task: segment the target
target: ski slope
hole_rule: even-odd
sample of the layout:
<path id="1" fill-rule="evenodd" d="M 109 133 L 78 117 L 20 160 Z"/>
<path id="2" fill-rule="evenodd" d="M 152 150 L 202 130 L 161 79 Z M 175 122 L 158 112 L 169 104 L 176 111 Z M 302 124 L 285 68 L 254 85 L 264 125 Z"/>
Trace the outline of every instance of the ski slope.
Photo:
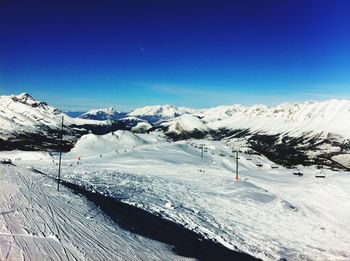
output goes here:
<path id="1" fill-rule="evenodd" d="M 0 186 L 1 190 L 0 205 L 0 260 L 144 260 L 148 259 L 157 260 L 171 260 L 181 258 L 172 252 L 169 246 L 121 229 L 104 215 L 102 211 L 82 197 L 61 186 L 60 192 L 56 192 L 56 183 L 51 179 L 24 167 L 19 167 L 0 165 Z M 32 160 L 34 156 L 30 152 L 24 153 L 15 153 L 17 158 L 22 156 L 24 160 Z"/>
<path id="2" fill-rule="evenodd" d="M 235 163 L 232 157 L 231 148 L 217 141 L 202 140 L 171 143 L 151 134 L 136 134 L 120 131 L 108 136 L 94 137 L 90 135 L 80 140 L 72 151 L 63 156 L 63 178 L 92 190 L 115 198 L 181 224 L 186 227 L 220 243 L 231 249 L 237 249 L 267 260 L 275 260 L 279 258 L 285 258 L 293 260 L 345 260 L 350 258 L 350 211 L 348 207 L 350 202 L 350 194 L 347 188 L 350 186 L 350 176 L 348 172 L 335 172 L 324 168 L 325 179 L 314 178 L 317 172 L 314 167 L 298 167 L 305 174 L 299 177 L 292 174 L 293 170 L 281 167 L 275 168 L 275 164 L 262 156 L 245 154 L 245 148 L 241 148 L 239 163 L 240 178 L 237 182 L 234 178 Z M 22 163 L 38 166 L 44 172 L 56 175 L 57 170 L 52 160 L 29 160 Z M 198 147 L 199 143 L 207 145 L 203 160 Z"/>

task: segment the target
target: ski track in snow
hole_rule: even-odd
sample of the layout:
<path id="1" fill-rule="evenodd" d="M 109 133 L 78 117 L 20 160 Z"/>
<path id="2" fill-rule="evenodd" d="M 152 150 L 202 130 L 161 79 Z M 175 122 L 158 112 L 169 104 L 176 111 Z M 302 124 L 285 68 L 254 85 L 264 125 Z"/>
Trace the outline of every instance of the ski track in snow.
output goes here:
<path id="1" fill-rule="evenodd" d="M 0 260 L 121 260 L 135 260 L 150 259 L 155 260 L 176 259 L 176 255 L 172 253 L 168 246 L 118 228 L 115 224 L 108 220 L 100 210 L 90 203 L 61 186 L 61 190 L 58 194 L 54 181 L 39 174 L 13 167 L 0 167 L 0 183 L 2 194 L 0 201 Z"/>

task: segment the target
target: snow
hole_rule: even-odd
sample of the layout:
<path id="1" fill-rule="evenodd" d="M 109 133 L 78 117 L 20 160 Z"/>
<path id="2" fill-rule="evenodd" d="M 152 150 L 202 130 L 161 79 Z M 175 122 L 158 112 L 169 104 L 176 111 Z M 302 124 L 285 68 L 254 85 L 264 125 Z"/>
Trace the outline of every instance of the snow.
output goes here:
<path id="1" fill-rule="evenodd" d="M 114 108 L 110 107 L 111 108 L 94 109 L 90 110 L 82 115 L 87 114 L 89 114 L 96 115 L 100 113 L 112 114 L 116 112 L 120 112 L 119 111 L 115 111 Z"/>
<path id="2" fill-rule="evenodd" d="M 340 155 L 333 156 L 332 159 L 333 160 L 348 168 L 350 168 L 350 154 L 338 154 Z"/>
<path id="3" fill-rule="evenodd" d="M 321 102 L 310 102 L 290 104 L 282 104 L 276 107 L 270 107 L 263 105 L 256 105 L 249 108 L 237 110 L 232 115 L 221 120 L 213 121 L 215 111 L 211 114 L 203 112 L 204 120 L 210 122 L 207 126 L 215 130 L 220 128 L 233 129 L 249 129 L 253 132 L 260 131 L 270 134 L 278 134 L 285 133 L 292 136 L 300 136 L 306 133 L 310 132 L 314 134 L 322 134 L 325 136 L 330 133 L 341 135 L 346 138 L 350 137 L 348 130 L 350 127 L 350 101 L 346 100 L 330 100 Z"/>
<path id="4" fill-rule="evenodd" d="M 99 121 L 71 118 L 58 110 L 48 105 L 44 102 L 36 101 L 29 95 L 24 93 L 17 96 L 13 95 L 9 96 L 0 96 L 0 138 L 5 140 L 12 136 L 25 133 L 37 133 L 44 130 L 46 128 L 55 129 L 59 129 L 61 124 L 61 117 L 64 116 L 64 122 L 66 126 L 71 125 L 82 125 L 87 124 L 102 125 L 109 124 L 105 121 Z"/>
<path id="5" fill-rule="evenodd" d="M 72 149 L 67 155 L 70 157 L 74 157 L 78 156 L 83 157 L 96 155 L 96 153 L 102 154 L 109 153 L 114 153 L 119 150 L 129 150 L 133 149 L 137 146 L 159 142 L 162 139 L 155 136 L 151 136 L 152 140 L 147 134 L 135 134 L 129 131 L 118 130 L 118 131 L 104 135 L 100 135 L 90 134 L 85 135 L 80 138 Z"/>
<path id="6" fill-rule="evenodd" d="M 284 103 L 275 107 L 271 107 L 264 105 L 256 105 L 249 107 L 240 105 L 220 106 L 208 109 L 197 110 L 167 105 L 148 106 L 136 109 L 128 113 L 117 112 L 113 108 L 101 109 L 95 109 L 85 114 L 97 119 L 112 119 L 115 115 L 119 120 L 132 123 L 130 126 L 135 128 L 136 132 L 150 129 L 152 124 L 160 121 L 163 126 L 170 126 L 170 132 L 192 131 L 196 129 L 204 132 L 223 129 L 233 130 L 240 129 L 249 129 L 251 133 L 260 132 L 273 135 L 277 134 L 295 137 L 308 137 L 331 138 L 342 141 L 350 137 L 350 100 L 329 100 L 320 102 Z M 60 127 L 61 116 L 65 115 L 65 126 L 74 125 L 78 126 L 87 125 L 109 125 L 109 121 L 89 120 L 70 117 L 43 102 L 37 101 L 27 94 L 21 94 L 17 96 L 0 96 L 0 138 L 5 140 L 22 133 L 34 133 L 39 132 L 46 128 L 56 129 Z"/>
<path id="7" fill-rule="evenodd" d="M 114 141 L 112 135 L 82 137 L 73 150 L 63 156 L 63 178 L 80 185 L 119 199 L 125 202 L 174 221 L 209 238 L 213 239 L 232 249 L 237 249 L 267 260 L 275 260 L 283 257 L 288 259 L 345 260 L 350 259 L 350 213 L 349 209 L 350 195 L 348 188 L 350 184 L 350 172 L 334 172 L 325 168 L 326 179 L 314 178 L 317 171 L 314 167 L 297 166 L 305 174 L 301 177 L 293 175 L 293 170 L 286 169 L 281 166 L 277 169 L 271 167 L 275 164 L 262 156 L 239 153 L 239 181 L 235 180 L 235 162 L 231 148 L 218 141 L 194 140 L 171 143 L 151 134 L 136 135 L 125 131 L 117 134 L 119 138 Z M 55 176 L 57 172 L 52 170 L 52 162 L 43 160 L 20 162 L 35 166 L 45 172 Z M 202 160 L 198 144 L 205 144 L 206 151 Z M 79 165 L 75 164 L 77 154 L 87 156 L 82 158 Z M 263 167 L 257 167 L 258 162 Z"/>
<path id="8" fill-rule="evenodd" d="M 207 126 L 199 119 L 196 117 L 189 114 L 184 114 L 170 121 L 163 123 L 162 122 L 162 126 L 168 127 L 168 132 L 171 133 L 194 132 L 193 131 L 197 130 L 198 131 L 206 132 L 209 130 Z"/>
<path id="9" fill-rule="evenodd" d="M 292 170 L 279 166 L 262 156 L 245 154 L 247 140 L 233 139 L 223 141 L 195 140 L 171 142 L 152 134 L 137 134 L 127 131 L 118 131 L 104 135 L 89 134 L 80 138 L 71 151 L 63 155 L 62 178 L 113 197 L 178 223 L 232 249 L 237 249 L 267 260 L 286 259 L 350 260 L 350 191 L 350 172 L 323 169 L 326 179 L 314 178 L 318 171 L 313 167 L 297 166 L 304 176 L 294 176 Z M 84 223 L 78 212 L 82 209 L 88 211 L 91 207 L 87 202 L 67 191 L 67 198 L 52 192 L 53 183 L 31 171 L 32 166 L 55 177 L 57 157 L 44 152 L 0 151 L 0 158 L 10 158 L 19 168 L 0 166 L 0 184 L 2 195 L 0 203 L 3 210 L 0 216 L 0 247 L 1 259 L 9 253 L 13 259 L 28 258 L 39 259 L 46 254 L 56 259 L 62 255 L 69 259 L 81 259 L 82 255 L 93 256 L 91 244 L 102 243 L 104 247 L 96 250 L 99 258 L 119 257 L 128 260 L 118 242 L 126 245 L 129 254 L 135 250 L 140 260 L 149 257 L 143 246 L 155 247 L 152 242 L 145 241 L 129 242 L 130 235 L 110 231 L 112 224 L 98 213 L 99 224 L 91 223 L 76 227 L 70 224 Z M 298 136 L 336 137 L 342 140 L 350 137 L 350 100 L 330 100 L 321 102 L 285 103 L 275 107 L 260 105 L 245 107 L 240 105 L 224 106 L 208 109 L 194 110 L 167 105 L 149 106 L 132 111 L 125 119 L 135 121 L 134 131 L 152 128 L 151 123 L 158 121 L 170 133 L 176 133 L 225 129 L 248 129 L 252 132 Z M 0 138 L 5 140 L 10 137 L 25 133 L 42 131 L 44 127 L 59 129 L 62 113 L 43 102 L 36 101 L 26 93 L 15 96 L 0 96 Z M 109 122 L 71 118 L 65 115 L 66 125 L 105 124 Z M 240 149 L 239 158 L 240 180 L 235 180 L 235 164 L 232 149 Z M 349 167 L 349 155 L 334 155 L 333 160 Z M 47 210 L 50 204 L 61 215 L 55 215 L 40 208 L 43 204 Z M 323 144 L 319 149 L 329 153 L 334 149 L 330 144 Z M 150 257 L 154 259 L 168 255 L 165 251 Z M 205 153 L 202 159 L 199 144 L 205 144 Z M 74 198 L 74 209 L 69 203 L 69 198 Z M 89 245 L 79 243 L 81 236 Z M 100 243 L 102 237 L 107 241 Z"/>
<path id="10" fill-rule="evenodd" d="M 102 211 L 82 197 L 61 186 L 60 192 L 56 192 L 56 183 L 51 179 L 23 167 L 5 166 L 0 166 L 0 186 L 1 190 L 0 205 L 0 260 L 7 260 L 131 260 L 162 260 L 166 259 L 170 260 L 182 258 L 174 254 L 168 246 L 153 240 L 132 233 L 120 228 L 105 216 Z"/>
<path id="11" fill-rule="evenodd" d="M 147 122 L 138 122 L 140 123 L 136 123 L 138 124 L 132 128 L 132 131 L 135 132 L 144 132 L 150 130 L 152 127 L 152 125 Z"/>
<path id="12" fill-rule="evenodd" d="M 307 135 L 312 136 L 318 135 L 322 138 L 326 138 L 329 133 L 339 135 L 343 138 L 350 138 L 348 130 L 350 127 L 350 100 L 336 100 L 319 101 L 309 101 L 302 103 L 283 103 L 275 107 L 271 107 L 264 105 L 255 105 L 250 107 L 239 105 L 220 106 L 207 109 L 196 110 L 185 108 L 178 108 L 173 106 L 167 105 L 148 106 L 134 110 L 128 115 L 147 119 L 152 121 L 161 120 L 166 120 L 165 125 L 183 116 L 190 116 L 199 117 L 201 122 L 206 125 L 205 129 L 211 129 L 215 130 L 222 129 L 248 129 L 252 132 L 261 132 L 273 135 L 276 134 L 284 134 L 295 137 L 303 136 Z"/>
<path id="13" fill-rule="evenodd" d="M 229 117 L 233 115 L 238 112 L 245 110 L 246 108 L 240 105 L 233 105 L 231 106 L 218 106 L 213 108 L 200 110 L 197 114 L 202 117 L 205 122 L 212 122 L 221 120 Z"/>
<path id="14" fill-rule="evenodd" d="M 79 118 L 84 119 L 103 120 L 117 120 L 125 116 L 127 114 L 126 113 L 118 111 L 111 107 L 110 108 L 94 109 L 88 111 L 80 115 Z"/>
<path id="15" fill-rule="evenodd" d="M 11 151 L 6 151 L 0 152 L 0 155 L 2 155 L 7 158 L 9 158 L 15 163 L 22 160 L 26 161 L 39 160 L 49 160 L 52 158 L 51 157 L 47 152 L 33 151 L 29 153 L 25 151 L 15 150 Z"/>
<path id="16" fill-rule="evenodd" d="M 168 105 L 157 105 L 153 106 L 144 106 L 146 107 L 135 109 L 127 115 L 131 116 L 143 118 L 147 118 L 151 117 L 157 120 L 164 119 L 171 119 L 186 113 L 186 109 L 184 108 L 178 108 L 174 106 Z"/>

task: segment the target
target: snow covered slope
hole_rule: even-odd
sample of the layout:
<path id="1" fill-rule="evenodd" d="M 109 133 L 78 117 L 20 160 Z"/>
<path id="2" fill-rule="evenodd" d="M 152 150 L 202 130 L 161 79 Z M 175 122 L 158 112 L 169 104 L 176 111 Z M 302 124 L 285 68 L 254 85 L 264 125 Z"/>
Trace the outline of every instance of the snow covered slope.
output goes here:
<path id="1" fill-rule="evenodd" d="M 247 107 L 239 105 L 223 106 L 207 109 L 195 110 L 167 105 L 148 106 L 137 109 L 129 113 L 118 112 L 113 109 L 95 110 L 89 112 L 82 117 L 95 118 L 100 120 L 87 120 L 65 116 L 65 123 L 64 144 L 66 149 L 71 148 L 80 136 L 89 132 L 97 134 L 105 134 L 119 129 L 124 130 L 132 130 L 139 133 L 154 131 L 162 136 L 167 136 L 175 140 L 206 137 L 216 139 L 229 139 L 233 137 L 246 139 L 252 148 L 268 157 L 285 165 L 302 164 L 324 164 L 324 158 L 331 166 L 331 157 L 337 154 L 350 152 L 350 100 L 330 100 L 321 102 L 310 102 L 290 104 L 286 103 L 275 107 L 269 107 L 265 105 L 258 105 Z M 61 112 L 43 102 L 36 101 L 26 93 L 16 96 L 0 96 L 0 149 L 30 149 L 57 148 L 57 139 L 60 129 Z M 116 121 L 99 121 L 103 119 L 110 119 L 121 117 Z"/>
<path id="2" fill-rule="evenodd" d="M 150 123 L 146 122 L 138 122 L 131 130 L 136 133 L 143 133 L 149 131 L 153 127 Z"/>
<path id="3" fill-rule="evenodd" d="M 245 111 L 246 109 L 247 108 L 240 105 L 232 105 L 230 106 L 219 106 L 207 109 L 203 109 L 196 112 L 195 113 L 202 118 L 204 122 L 208 123 L 222 120 L 228 118 L 232 116 L 236 113 Z"/>
<path id="4" fill-rule="evenodd" d="M 175 255 L 167 245 L 123 229 L 110 220 L 97 206 L 63 186 L 60 187 L 60 192 L 56 192 L 56 185 L 55 181 L 36 172 L 31 168 L 8 166 L 0 166 L 0 260 L 99 260 L 177 260 L 186 258 Z M 23 154 L 29 155 L 33 152 L 29 152 Z"/>
<path id="5" fill-rule="evenodd" d="M 87 188 L 116 198 L 176 222 L 209 238 L 213 239 L 232 249 L 236 248 L 266 260 L 277 260 L 282 257 L 291 260 L 348 260 L 350 256 L 349 248 L 350 240 L 350 214 L 348 207 L 350 196 L 347 188 L 350 184 L 349 172 L 334 172 L 327 168 L 322 171 L 327 177 L 323 179 L 315 178 L 316 167 L 298 167 L 305 174 L 301 176 L 293 175 L 293 171 L 277 165 L 263 156 L 244 153 L 248 148 L 243 148 L 239 156 L 240 181 L 235 180 L 235 163 L 232 153 L 232 148 L 219 141 L 199 140 L 182 141 L 171 143 L 157 139 L 153 134 L 144 134 L 138 137 L 148 142 L 139 142 L 133 133 L 121 132 L 119 138 L 122 143 L 115 142 L 112 147 L 94 145 L 101 140 L 101 144 L 111 143 L 112 136 L 83 139 L 77 145 L 76 152 L 81 154 L 86 153 L 87 157 L 82 157 L 80 164 L 71 164 L 76 162 L 76 153 L 70 152 L 63 156 L 63 178 Z M 40 166 L 44 171 L 56 175 L 49 160 L 35 161 L 36 166 Z M 202 159 L 198 144 L 205 144 L 205 153 Z M 88 155 L 89 143 L 93 152 Z M 137 146 L 127 147 L 133 144 Z"/>
<path id="6" fill-rule="evenodd" d="M 199 130 L 208 131 L 247 129 L 252 133 L 265 133 L 271 135 L 279 134 L 295 137 L 307 135 L 316 135 L 326 137 L 330 134 L 340 136 L 344 138 L 350 138 L 350 100 L 329 100 L 321 102 L 310 102 L 290 104 L 286 103 L 275 107 L 269 107 L 265 105 L 257 105 L 250 107 L 246 107 L 239 105 L 223 106 L 207 109 L 195 110 L 167 105 L 148 106 L 134 110 L 129 113 L 116 111 L 112 108 L 92 110 L 79 117 L 100 120 L 109 119 L 120 119 L 127 122 L 133 121 L 135 126 L 140 122 L 153 123 L 160 120 L 165 121 L 163 126 L 180 125 L 184 132 L 195 128 Z M 35 101 L 29 94 L 21 94 L 17 96 L 0 96 L 0 117 L 1 123 L 0 138 L 14 132 L 36 131 L 41 125 L 53 128 L 59 126 L 61 112 L 43 102 Z M 69 125 L 97 124 L 104 125 L 105 121 L 84 121 L 66 116 L 65 122 Z M 172 132 L 180 130 L 173 127 Z"/>
<path id="7" fill-rule="evenodd" d="M 201 129 L 206 131 L 211 130 L 215 131 L 226 130 L 238 130 L 247 129 L 251 133 L 264 133 L 270 135 L 284 135 L 294 137 L 308 136 L 311 137 L 316 135 L 320 138 L 325 138 L 329 135 L 340 136 L 344 138 L 350 138 L 350 133 L 348 130 L 350 127 L 350 101 L 346 100 L 327 100 L 329 101 L 296 103 L 292 104 L 284 103 L 275 107 L 271 107 L 264 105 L 256 105 L 249 107 L 240 105 L 222 106 L 206 109 L 196 110 L 185 108 L 180 108 L 168 105 L 148 106 L 134 110 L 127 115 L 145 120 L 152 124 L 160 120 L 165 121 L 164 126 L 168 126 L 173 124 L 178 117 L 178 122 L 183 122 L 186 118 L 181 118 L 182 115 L 190 115 L 194 116 L 192 125 L 202 125 Z M 198 124 L 198 116 L 204 124 Z M 185 127 L 183 131 L 187 131 Z"/>
<path id="8" fill-rule="evenodd" d="M 349 170 L 350 170 L 350 154 L 338 154 L 340 155 L 333 156 L 332 159 L 333 160 L 336 162 L 337 162 L 345 167 Z"/>
<path id="9" fill-rule="evenodd" d="M 80 156 L 89 156 L 94 155 L 98 152 L 102 154 L 106 153 L 115 152 L 119 150 L 129 150 L 141 145 L 149 144 L 158 142 L 164 140 L 156 136 L 149 136 L 146 134 L 135 134 L 129 131 L 118 130 L 118 131 L 103 135 L 88 134 L 81 137 L 69 153 L 69 155 Z M 151 139 L 146 137 L 152 137 Z"/>
<path id="10" fill-rule="evenodd" d="M 10 135 L 14 131 L 22 132 L 23 131 L 36 131 L 39 126 L 45 125 L 51 127 L 55 127 L 59 125 L 61 113 L 56 109 L 47 105 L 46 103 L 42 102 L 35 101 L 32 97 L 24 93 L 17 96 L 0 96 L 0 110 L 1 132 L 1 137 L 6 137 L 6 135 Z"/>
<path id="11" fill-rule="evenodd" d="M 80 115 L 79 118 L 85 119 L 100 120 L 117 120 L 126 116 L 127 113 L 123 112 L 117 111 L 113 108 L 106 108 L 102 109 L 94 109 Z"/>
<path id="12" fill-rule="evenodd" d="M 35 145 L 35 143 L 46 143 L 53 142 L 58 136 L 60 129 L 62 113 L 58 110 L 48 105 L 44 102 L 35 101 L 30 95 L 24 93 L 17 96 L 0 96 L 0 143 L 3 151 L 5 149 L 21 148 L 27 144 L 28 146 Z M 69 128 L 65 128 L 66 140 L 71 143 L 75 136 L 74 131 Z M 71 120 L 67 115 L 66 117 L 66 126 Z"/>
<path id="13" fill-rule="evenodd" d="M 11 149 L 39 149 L 58 147 L 58 137 L 60 136 L 62 115 L 64 118 L 64 148 L 70 148 L 81 135 L 89 131 L 105 133 L 118 127 L 106 121 L 98 121 L 72 118 L 66 115 L 57 109 L 50 106 L 44 102 L 36 101 L 28 94 L 23 93 L 17 96 L 13 95 L 9 96 L 0 96 L 0 150 Z"/>
<path id="14" fill-rule="evenodd" d="M 214 130 L 223 129 L 248 129 L 252 132 L 263 132 L 269 134 L 285 134 L 296 137 L 307 134 L 314 135 L 318 134 L 326 137 L 329 133 L 333 134 L 340 135 L 346 138 L 350 138 L 350 106 L 350 101 L 346 100 L 331 100 L 320 102 L 310 102 L 290 104 L 284 104 L 274 107 L 268 107 L 264 105 L 258 105 L 246 108 L 242 107 L 230 107 L 222 113 L 217 113 L 218 110 L 212 109 L 202 111 L 203 119 L 205 122 L 209 122 L 208 126 Z"/>
<path id="15" fill-rule="evenodd" d="M 222 106 L 206 110 L 202 110 L 197 114 L 211 131 L 212 138 L 229 140 L 233 138 L 238 138 L 245 139 L 253 149 L 275 161 L 287 166 L 298 164 L 308 165 L 313 164 L 344 168 L 336 164 L 331 159 L 333 155 L 344 153 L 350 153 L 350 100 L 331 100 L 321 102 L 310 102 L 290 104 L 286 103 L 275 107 L 269 107 L 265 105 L 257 105 L 250 107 L 245 107 L 237 105 L 231 106 Z"/>
<path id="16" fill-rule="evenodd" d="M 166 129 L 166 133 L 172 135 L 188 135 L 190 136 L 196 133 L 201 134 L 206 134 L 209 130 L 209 128 L 198 118 L 189 114 L 184 114 L 171 120 L 165 122 L 161 124 L 162 127 Z"/>
<path id="17" fill-rule="evenodd" d="M 128 115 L 144 119 L 152 123 L 157 121 L 162 120 L 172 119 L 181 115 L 185 113 L 189 113 L 190 110 L 185 108 L 179 108 L 174 106 L 168 105 L 156 105 L 154 106 L 148 106 L 141 108 L 136 109 L 130 112 Z"/>

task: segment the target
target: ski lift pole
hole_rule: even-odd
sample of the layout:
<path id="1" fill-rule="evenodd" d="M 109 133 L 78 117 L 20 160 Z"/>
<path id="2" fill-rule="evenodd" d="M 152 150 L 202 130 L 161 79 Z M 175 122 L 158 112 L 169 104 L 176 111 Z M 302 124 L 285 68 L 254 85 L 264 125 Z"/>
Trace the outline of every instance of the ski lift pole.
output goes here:
<path id="1" fill-rule="evenodd" d="M 239 159 L 238 155 L 238 151 L 236 149 L 236 180 L 238 180 L 239 179 L 238 174 L 238 159 Z"/>
<path id="2" fill-rule="evenodd" d="M 61 130 L 60 142 L 59 149 L 60 147 L 59 162 L 58 176 L 57 183 L 57 191 L 59 191 L 60 178 L 61 170 L 61 164 L 62 150 L 63 134 L 63 124 L 64 118 L 62 115 Z"/>

